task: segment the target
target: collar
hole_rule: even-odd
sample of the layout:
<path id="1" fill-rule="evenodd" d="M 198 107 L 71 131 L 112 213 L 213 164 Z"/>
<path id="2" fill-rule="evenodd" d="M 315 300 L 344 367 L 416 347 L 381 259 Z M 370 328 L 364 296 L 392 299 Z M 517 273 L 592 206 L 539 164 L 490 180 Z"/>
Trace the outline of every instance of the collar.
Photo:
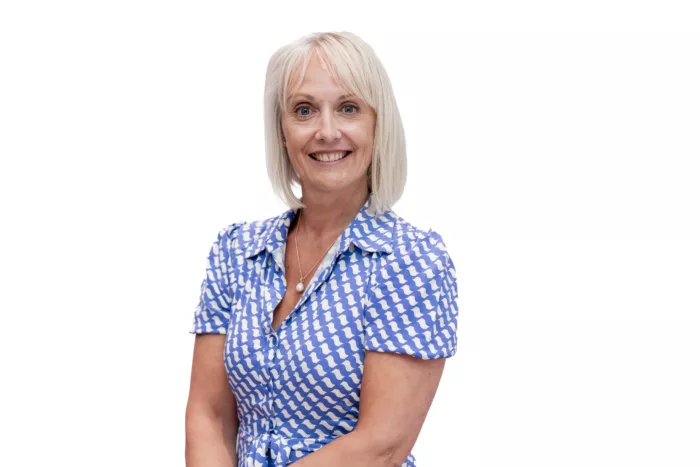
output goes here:
<path id="1" fill-rule="evenodd" d="M 339 253 L 343 252 L 352 244 L 368 252 L 378 252 L 391 253 L 393 249 L 394 228 L 397 218 L 394 212 L 390 209 L 374 216 L 366 213 L 371 203 L 371 198 L 369 198 L 349 225 L 341 235 Z M 248 246 L 243 253 L 246 258 L 250 258 L 258 254 L 265 249 L 272 252 L 286 243 L 289 227 L 296 214 L 296 210 L 290 209 L 270 220 L 269 228 L 264 228 Z"/>

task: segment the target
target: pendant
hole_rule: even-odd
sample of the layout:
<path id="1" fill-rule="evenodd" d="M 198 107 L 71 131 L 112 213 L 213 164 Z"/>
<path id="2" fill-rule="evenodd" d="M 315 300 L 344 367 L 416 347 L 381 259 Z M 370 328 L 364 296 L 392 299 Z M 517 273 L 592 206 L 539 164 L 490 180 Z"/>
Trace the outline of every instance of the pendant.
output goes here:
<path id="1" fill-rule="evenodd" d="M 296 291 L 300 293 L 304 291 L 305 287 L 303 283 L 303 282 L 300 281 L 296 286 Z"/>

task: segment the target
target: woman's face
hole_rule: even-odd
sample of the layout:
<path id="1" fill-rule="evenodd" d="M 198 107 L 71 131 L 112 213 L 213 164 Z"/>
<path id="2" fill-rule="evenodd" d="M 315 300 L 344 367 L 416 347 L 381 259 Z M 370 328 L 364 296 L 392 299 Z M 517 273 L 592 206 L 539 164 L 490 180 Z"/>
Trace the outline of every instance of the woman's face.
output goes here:
<path id="1" fill-rule="evenodd" d="M 344 91 L 333 78 L 314 53 L 310 61 L 301 87 L 289 99 L 287 112 L 282 115 L 282 129 L 286 141 L 285 145 L 292 165 L 300 178 L 303 191 L 333 195 L 342 195 L 360 190 L 367 190 L 367 172 L 372 157 L 376 116 L 373 110 L 357 96 L 346 96 Z"/>

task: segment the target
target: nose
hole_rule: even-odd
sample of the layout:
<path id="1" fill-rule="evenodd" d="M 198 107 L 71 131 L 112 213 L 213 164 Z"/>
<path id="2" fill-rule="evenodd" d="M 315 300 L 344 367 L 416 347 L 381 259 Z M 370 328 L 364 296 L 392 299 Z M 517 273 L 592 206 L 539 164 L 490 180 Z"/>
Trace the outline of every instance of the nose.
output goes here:
<path id="1" fill-rule="evenodd" d="M 319 127 L 315 136 L 317 140 L 332 141 L 341 137 L 339 128 L 332 111 L 326 111 L 321 113 L 321 117 L 319 120 Z"/>

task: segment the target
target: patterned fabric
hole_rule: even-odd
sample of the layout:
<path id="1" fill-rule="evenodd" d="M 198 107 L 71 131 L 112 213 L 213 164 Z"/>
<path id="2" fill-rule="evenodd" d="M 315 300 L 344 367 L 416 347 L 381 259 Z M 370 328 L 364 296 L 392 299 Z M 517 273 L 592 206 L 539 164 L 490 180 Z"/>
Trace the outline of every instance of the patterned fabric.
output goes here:
<path id="1" fill-rule="evenodd" d="M 318 268 L 296 306 L 275 332 L 271 325 L 274 310 L 283 297 L 287 286 L 284 265 L 287 232 L 296 212 L 290 209 L 281 215 L 263 221 L 231 224 L 221 230 L 209 253 L 206 274 L 190 332 L 226 334 L 224 361 L 229 383 L 238 403 L 239 429 L 237 445 L 238 466 L 286 466 L 321 448 L 333 440 L 352 431 L 357 422 L 365 351 L 401 353 L 424 359 L 446 358 L 455 355 L 457 340 L 457 286 L 454 265 L 439 234 L 414 227 L 390 210 L 375 218 L 367 214 L 369 199 L 353 221 L 341 235 Z M 403 463 L 403 467 L 417 466 L 412 453 Z"/>

